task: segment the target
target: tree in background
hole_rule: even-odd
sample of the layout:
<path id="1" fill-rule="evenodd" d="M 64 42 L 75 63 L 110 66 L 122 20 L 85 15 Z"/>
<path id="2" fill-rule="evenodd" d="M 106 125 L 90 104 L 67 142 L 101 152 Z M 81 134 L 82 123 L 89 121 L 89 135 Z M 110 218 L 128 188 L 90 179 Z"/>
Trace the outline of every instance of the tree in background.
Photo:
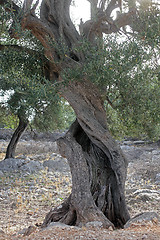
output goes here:
<path id="1" fill-rule="evenodd" d="M 24 118 L 21 117 L 21 115 L 18 115 L 19 122 L 18 126 L 14 132 L 10 141 L 7 147 L 6 152 L 5 159 L 10 158 L 15 158 L 15 153 L 18 142 L 20 139 L 20 138 L 26 129 L 28 125 L 29 121 Z"/>
<path id="2" fill-rule="evenodd" d="M 67 157 L 72 172 L 72 193 L 62 204 L 48 213 L 44 221 L 43 227 L 54 221 L 60 221 L 70 225 L 81 225 L 93 221 L 101 221 L 104 227 L 114 226 L 123 227 L 129 217 L 125 200 L 124 189 L 127 170 L 127 162 L 117 144 L 110 134 L 106 121 L 106 112 L 104 106 L 105 102 L 123 116 L 133 118 L 135 109 L 137 114 L 141 113 L 140 109 L 146 112 L 150 119 L 152 111 L 148 110 L 152 104 L 153 91 L 157 97 L 159 87 L 157 75 L 158 65 L 156 61 L 159 52 L 157 48 L 159 41 L 159 9 L 150 1 L 124 0 L 124 9 L 118 0 L 103 1 L 89 0 L 91 7 L 91 18 L 86 22 L 81 21 L 79 33 L 70 19 L 70 10 L 71 0 L 54 0 L 50 1 L 42 0 L 40 7 L 40 16 L 35 13 L 38 3 L 32 6 L 32 1 L 26 0 L 22 6 L 2 0 L 0 2 L 6 10 L 11 10 L 14 18 L 10 31 L 11 37 L 23 39 L 23 44 L 17 46 L 31 56 L 36 51 L 42 64 L 44 77 L 51 83 L 53 95 L 57 92 L 67 100 L 74 110 L 77 118 L 63 138 L 59 139 L 58 143 L 61 155 Z M 39 76 L 39 72 L 42 68 L 34 74 L 28 67 L 27 59 L 25 57 L 23 63 L 19 62 L 24 71 L 25 78 L 28 74 L 32 75 L 31 81 L 35 79 L 45 84 Z M 24 37 L 24 33 L 17 29 L 28 30 L 41 44 L 43 48 L 37 47 Z M 121 42 L 119 35 L 123 33 L 128 37 Z M 160 117 L 156 115 L 158 109 L 155 106 L 155 121 Z M 115 9 L 120 10 L 115 18 L 113 14 Z M 9 65 L 8 73 L 12 70 Z M 19 61 L 12 56 L 15 62 Z M 154 101 L 159 102 L 155 96 Z M 106 34 L 106 40 L 102 37 Z M 7 48 L 13 48 L 12 44 Z"/>
<path id="3" fill-rule="evenodd" d="M 3 105 L 4 104 L 1 104 L 0 109 L 0 128 L 10 128 L 15 129 L 13 128 L 17 127 L 17 118 L 13 115 L 15 114 L 12 114 L 9 112 L 8 111 Z"/>
<path id="4" fill-rule="evenodd" d="M 29 123 L 36 129 L 40 131 L 51 131 L 59 129 L 65 129 L 68 125 L 68 119 L 72 118 L 73 121 L 73 116 L 66 115 L 64 111 L 65 109 L 63 106 L 64 104 L 60 98 L 56 99 L 51 97 L 49 98 L 44 94 L 41 93 L 41 96 L 39 96 L 39 91 L 41 91 L 40 86 L 38 87 L 36 84 L 37 92 L 34 91 L 29 88 L 21 83 L 17 88 L 11 81 L 10 85 L 8 82 L 7 86 L 8 92 L 12 90 L 12 92 L 8 98 L 3 105 L 3 114 L 8 115 L 7 112 L 12 113 L 12 115 L 17 116 L 19 123 L 17 127 L 17 120 L 16 122 L 16 126 L 14 125 L 15 130 L 7 148 L 5 158 L 15 158 L 15 152 L 18 141 L 19 142 L 20 138 L 26 129 Z M 3 88 L 3 92 L 1 89 L 1 94 L 4 95 L 6 91 L 5 84 L 1 84 L 1 88 Z M 68 112 L 72 113 L 72 110 L 68 108 Z M 9 127 L 11 125 L 8 123 Z M 47 91 L 47 88 L 44 90 Z M 5 121 L 6 123 L 6 118 Z"/>

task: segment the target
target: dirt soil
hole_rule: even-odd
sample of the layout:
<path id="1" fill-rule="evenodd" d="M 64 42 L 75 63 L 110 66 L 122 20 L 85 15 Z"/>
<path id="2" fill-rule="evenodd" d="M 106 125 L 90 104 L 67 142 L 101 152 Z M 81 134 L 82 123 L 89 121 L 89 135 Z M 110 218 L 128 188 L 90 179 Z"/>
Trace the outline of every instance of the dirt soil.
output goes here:
<path id="1" fill-rule="evenodd" d="M 97 240 L 146 240 L 144 239 L 153 240 L 159 240 L 160 238 L 160 227 L 156 226 L 138 226 L 134 227 L 133 227 L 126 230 L 118 230 L 112 231 L 104 229 L 91 229 L 79 228 L 81 229 L 75 228 L 77 229 L 70 227 L 69 229 L 63 228 L 53 228 L 42 231 L 37 230 L 29 236 L 21 237 L 20 235 L 16 236 L 12 236 L 6 235 L 4 239 L 3 237 L 5 236 L 0 236 L 0 240 L 10 240 L 8 239 L 15 240 L 21 239 L 28 240 L 43 240 L 41 239 L 49 240 L 53 239 L 58 240 L 66 240 L 83 239 L 90 240 L 88 239 Z"/>
<path id="2" fill-rule="evenodd" d="M 65 239 L 76 239 L 119 240 L 117 239 L 125 240 L 132 239 L 137 240 L 141 239 L 160 240 L 160 226 L 158 222 L 152 222 L 133 224 L 130 228 L 117 230 L 100 228 L 101 227 L 84 227 L 80 228 L 76 227 L 67 226 L 53 227 L 47 228 L 42 230 L 39 226 L 43 221 L 46 214 L 53 207 L 58 205 L 68 196 L 71 191 L 71 175 L 69 171 L 61 171 L 61 169 L 57 169 L 56 171 L 49 171 L 47 168 L 41 171 L 40 171 L 35 174 L 31 174 L 27 172 L 4 173 L 0 175 L 0 240 L 15 240 L 22 239 L 27 240 L 56 239 L 60 240 Z M 158 193 L 160 193 L 160 185 L 151 179 L 145 177 L 142 165 L 145 167 L 145 163 L 135 161 L 137 162 L 129 164 L 128 175 L 129 176 L 126 182 L 126 197 L 130 213 L 132 217 L 141 212 L 150 211 L 154 211 L 160 215 L 160 199 Z M 63 161 L 63 159 L 58 155 L 52 153 L 55 152 L 55 144 L 52 148 L 52 143 L 44 141 L 40 143 L 36 141 L 21 141 L 18 146 L 16 157 L 27 157 L 42 162 L 49 159 Z M 3 140 L 4 141 L 0 141 L 0 158 L 1 160 L 5 157 L 5 152 L 8 142 Z M 147 190 L 152 191 L 153 195 L 146 195 L 136 194 L 136 191 L 145 191 Z M 141 175 L 135 174 L 139 169 L 141 170 Z"/>

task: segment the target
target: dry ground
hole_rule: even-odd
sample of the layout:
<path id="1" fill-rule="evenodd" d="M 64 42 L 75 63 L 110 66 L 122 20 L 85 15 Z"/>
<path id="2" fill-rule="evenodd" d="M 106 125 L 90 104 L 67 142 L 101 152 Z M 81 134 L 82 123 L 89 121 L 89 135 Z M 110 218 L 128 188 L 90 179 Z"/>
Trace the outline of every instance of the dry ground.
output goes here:
<path id="1" fill-rule="evenodd" d="M 144 239 L 153 240 L 159 240 L 160 238 L 160 227 L 156 226 L 142 226 L 136 227 L 138 226 L 134 227 L 133 227 L 126 230 L 118 230 L 112 231 L 104 229 L 87 229 L 83 228 L 79 229 L 72 228 L 72 227 L 68 229 L 66 228 L 53 228 L 42 231 L 37 230 L 29 236 L 23 237 L 25 236 L 21 237 L 19 234 L 16 238 L 16 236 L 12 236 L 6 235 L 5 237 L 0 235 L 0 240 L 16 240 L 20 239 L 27 240 L 52 240 L 50 239 L 59 240 L 67 240 L 65 239 L 72 240 L 77 239 L 90 240 L 88 239 L 95 240 L 146 240 Z"/>
<path id="2" fill-rule="evenodd" d="M 35 174 L 21 173 L 22 172 L 9 174 L 7 173 L 0 177 L 0 240 L 5 240 L 12 239 L 10 240 L 26 239 L 30 240 L 53 239 L 80 239 L 115 240 L 119 239 L 123 240 L 134 239 L 134 240 L 138 239 L 160 240 L 160 227 L 156 222 L 144 223 L 141 225 L 134 225 L 128 229 L 118 230 L 108 230 L 100 228 L 93 228 L 89 229 L 84 227 L 80 228 L 74 227 L 53 227 L 42 231 L 41 229 L 35 226 L 43 222 L 44 217 L 51 207 L 55 206 L 61 203 L 64 198 L 68 196 L 71 190 L 71 176 L 69 172 L 51 172 L 46 169 Z M 132 189 L 152 189 L 158 191 L 160 187 L 141 178 L 141 180 L 133 181 L 127 180 L 126 186 L 127 192 L 127 200 L 131 216 L 144 211 L 156 211 L 160 216 L 160 206 L 159 199 L 142 199 L 138 196 L 132 196 Z M 19 145 L 17 154 L 24 154 L 37 160 L 42 161 L 51 158 L 53 150 L 51 143 L 36 144 L 32 140 L 31 144 L 24 141 Z M 28 226 L 34 226 L 30 229 L 34 232 L 28 236 L 24 236 L 24 234 L 18 234 L 22 229 L 30 227 Z M 7 146 L 7 142 L 3 141 L 0 144 L 1 153 L 0 154 L 0 159 L 3 159 L 6 146 Z M 128 169 L 129 173 L 133 171 L 133 164 L 132 167 Z M 22 232 L 27 234 L 27 230 Z"/>

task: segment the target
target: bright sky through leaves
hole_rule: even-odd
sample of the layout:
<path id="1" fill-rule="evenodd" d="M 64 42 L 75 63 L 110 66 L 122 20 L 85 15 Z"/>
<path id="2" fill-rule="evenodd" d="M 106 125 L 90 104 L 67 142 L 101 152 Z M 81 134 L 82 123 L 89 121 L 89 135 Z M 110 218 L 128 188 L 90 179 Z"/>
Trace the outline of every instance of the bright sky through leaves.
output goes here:
<path id="1" fill-rule="evenodd" d="M 71 11 L 71 15 L 73 19 L 73 20 L 76 24 L 76 25 L 80 23 L 80 21 L 81 17 L 84 23 L 87 19 L 88 21 L 90 17 L 90 5 L 88 1 L 86 0 L 76 0 L 73 2 L 75 2 L 74 6 L 71 6 L 70 11 Z"/>

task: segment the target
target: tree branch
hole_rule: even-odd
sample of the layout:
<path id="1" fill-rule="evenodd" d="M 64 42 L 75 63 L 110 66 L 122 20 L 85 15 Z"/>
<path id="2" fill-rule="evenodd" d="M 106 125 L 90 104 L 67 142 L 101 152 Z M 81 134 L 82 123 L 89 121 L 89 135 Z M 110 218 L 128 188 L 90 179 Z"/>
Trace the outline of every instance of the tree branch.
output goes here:
<path id="1" fill-rule="evenodd" d="M 115 109 L 115 106 L 114 106 L 112 101 L 110 100 L 108 96 L 106 96 L 106 99 L 108 103 L 112 108 L 113 109 Z"/>
<path id="2" fill-rule="evenodd" d="M 35 12 L 35 11 L 39 3 L 39 0 L 37 0 L 35 4 L 34 4 L 32 8 L 33 0 L 24 0 L 23 9 L 24 12 L 26 13 L 31 11 L 34 16 Z"/>
<path id="3" fill-rule="evenodd" d="M 33 0 L 24 0 L 23 6 L 23 10 L 25 13 L 29 11 L 30 11 L 32 3 L 33 3 Z"/>
<path id="4" fill-rule="evenodd" d="M 135 16 L 136 12 L 136 9 L 133 9 L 127 13 L 121 14 L 120 15 L 118 18 L 113 21 L 112 19 L 105 14 L 103 14 L 99 15 L 99 16 L 96 22 L 95 22 L 91 20 L 84 23 L 83 28 L 85 36 L 90 40 L 94 37 L 92 36 L 99 35 L 100 37 L 100 33 L 111 34 L 109 33 L 118 32 L 122 26 L 123 27 L 132 23 L 132 17 Z"/>
<path id="5" fill-rule="evenodd" d="M 117 4 L 117 0 L 111 0 L 107 7 L 105 11 L 105 13 L 109 18 L 113 10 L 117 8 L 118 6 L 119 8 L 119 4 Z"/>
<path id="6" fill-rule="evenodd" d="M 113 10 L 119 7 L 121 9 L 122 0 L 111 0 L 106 8 L 106 0 L 101 0 L 99 4 L 100 8 L 99 9 L 97 8 L 96 16 L 90 20 L 83 24 L 81 21 L 81 26 L 82 33 L 89 41 L 94 42 L 95 36 L 102 37 L 102 33 L 109 34 L 114 32 L 118 32 L 121 28 L 132 23 L 133 18 L 132 17 L 136 15 L 136 8 L 132 8 L 128 13 L 120 13 L 114 21 L 111 16 Z M 98 2 L 95 0 L 88 0 L 94 7 L 95 9 L 95 4 Z"/>
<path id="7" fill-rule="evenodd" d="M 105 8 L 105 5 L 107 0 L 101 0 L 99 4 L 99 8 L 102 10 L 106 9 Z"/>
<path id="8" fill-rule="evenodd" d="M 136 12 L 137 10 L 135 9 L 133 9 L 127 13 L 121 14 L 118 17 L 115 21 L 114 20 L 112 25 L 110 25 L 110 29 L 108 32 L 108 28 L 106 32 L 105 30 L 105 26 L 103 24 L 102 30 L 103 32 L 108 34 L 109 33 L 115 32 L 119 31 L 121 27 L 124 27 L 131 24 L 133 20 L 133 16 L 136 16 Z"/>
<path id="9" fill-rule="evenodd" d="M 23 18 L 21 22 L 21 26 L 24 30 L 26 29 L 31 30 L 32 34 L 40 41 L 44 48 L 46 57 L 51 63 L 54 71 L 57 72 L 59 71 L 59 68 L 57 64 L 55 64 L 54 54 L 54 50 L 52 45 L 51 42 L 55 40 L 54 35 L 49 25 L 40 19 L 35 15 L 35 10 L 38 3 L 38 0 L 36 3 L 29 11 L 29 7 L 32 5 L 32 0 L 26 0 L 24 5 L 24 9 L 25 9 L 28 11 L 24 13 Z"/>
<path id="10" fill-rule="evenodd" d="M 14 10 L 14 15 L 19 14 L 20 11 L 22 11 L 24 15 L 22 20 L 22 22 L 20 18 L 22 29 L 27 29 L 31 30 L 34 35 L 40 40 L 43 45 L 46 41 L 46 36 L 51 38 L 54 39 L 53 33 L 52 32 L 50 28 L 39 19 L 36 17 L 35 13 L 34 13 L 39 1 L 40 0 L 37 0 L 33 7 L 31 9 L 31 7 L 33 0 L 25 0 L 23 5 L 23 9 L 22 9 L 19 7 L 12 1 L 11 2 L 6 0 L 0 0 L 0 5 L 4 6 L 4 7 L 7 11 L 11 11 Z M 45 41 L 44 41 L 42 41 L 42 38 L 45 38 Z M 9 9 L 8 7 L 8 3 L 10 7 Z M 46 47 L 46 46 L 47 45 L 43 46 Z"/>

